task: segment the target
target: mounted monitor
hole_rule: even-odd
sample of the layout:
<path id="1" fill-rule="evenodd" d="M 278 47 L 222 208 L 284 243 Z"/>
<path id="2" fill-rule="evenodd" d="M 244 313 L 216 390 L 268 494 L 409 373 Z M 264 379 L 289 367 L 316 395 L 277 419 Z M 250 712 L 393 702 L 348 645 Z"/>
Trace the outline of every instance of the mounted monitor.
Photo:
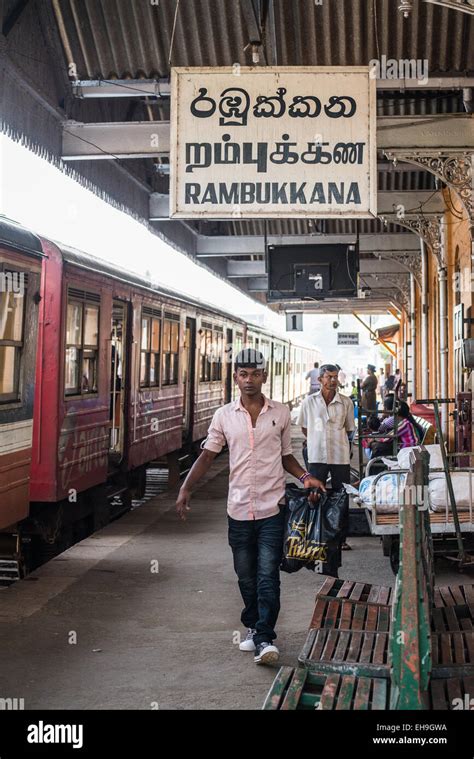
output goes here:
<path id="1" fill-rule="evenodd" d="M 267 298 L 269 302 L 289 300 L 323 300 L 327 298 L 356 298 L 358 289 L 359 253 L 356 244 L 313 244 L 309 245 L 268 245 L 268 259 L 269 287 Z"/>

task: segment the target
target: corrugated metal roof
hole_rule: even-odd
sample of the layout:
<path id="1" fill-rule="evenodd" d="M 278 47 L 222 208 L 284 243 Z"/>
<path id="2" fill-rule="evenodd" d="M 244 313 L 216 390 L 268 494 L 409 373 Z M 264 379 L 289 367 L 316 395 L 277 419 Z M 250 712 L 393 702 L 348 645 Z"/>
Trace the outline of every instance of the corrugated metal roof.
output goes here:
<path id="1" fill-rule="evenodd" d="M 172 65 L 185 66 L 251 64 L 251 50 L 243 51 L 250 39 L 241 1 L 237 0 L 179 0 L 178 9 L 176 0 L 160 0 L 155 4 L 147 0 L 59 0 L 80 78 L 111 77 L 167 76 L 170 70 L 169 61 L 175 13 L 176 23 L 171 58 Z M 432 74 L 451 74 L 474 71 L 474 20 L 472 16 L 416 0 L 410 17 L 405 19 L 399 11 L 397 0 L 324 0 L 320 5 L 311 0 L 274 0 L 276 60 L 279 65 L 363 65 L 383 55 L 396 59 L 427 59 Z"/>
<path id="2" fill-rule="evenodd" d="M 252 0 L 57 0 L 63 17 L 67 42 L 79 79 L 168 78 L 171 66 L 213 66 L 252 65 L 252 52 L 248 43 L 254 40 L 247 20 Z M 282 65 L 365 65 L 385 55 L 387 59 L 427 61 L 429 75 L 474 75 L 474 16 L 417 0 L 413 0 L 413 11 L 406 20 L 398 8 L 398 0 L 270 0 L 266 5 L 273 8 L 274 26 L 269 16 L 263 38 L 261 61 Z M 321 219 L 286 219 L 265 221 L 257 220 L 206 221 L 186 222 L 186 234 L 191 229 L 207 235 L 247 235 L 356 234 L 411 233 L 397 225 L 384 226 L 381 220 Z M 379 91 L 377 95 L 377 115 L 408 115 L 463 112 L 461 93 L 451 90 Z M 68 116 L 83 121 L 132 120 L 142 116 L 143 103 L 134 113 L 133 104 L 74 101 L 67 97 Z M 378 187 L 380 191 L 432 190 L 436 187 L 434 177 L 426 171 L 378 171 Z M 151 161 L 144 161 L 139 168 L 149 183 L 166 193 L 166 180 L 151 173 Z M 154 119 L 169 119 L 169 103 L 165 100 L 152 105 Z M 185 228 L 177 222 L 168 230 Z M 40 15 L 47 4 L 37 3 Z"/>

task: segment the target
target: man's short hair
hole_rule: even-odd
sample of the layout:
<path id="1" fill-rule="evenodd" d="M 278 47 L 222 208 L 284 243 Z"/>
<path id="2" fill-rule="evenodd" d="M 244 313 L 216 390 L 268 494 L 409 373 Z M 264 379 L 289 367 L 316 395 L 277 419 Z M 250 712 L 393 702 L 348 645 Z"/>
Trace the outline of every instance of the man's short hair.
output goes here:
<path id="1" fill-rule="evenodd" d="M 319 377 L 321 377 L 327 372 L 338 372 L 339 370 L 338 366 L 334 364 L 324 364 L 320 367 L 319 372 Z"/>
<path id="2" fill-rule="evenodd" d="M 319 366 L 319 362 L 315 362 L 314 364 L 314 368 L 318 368 Z"/>
<path id="3" fill-rule="evenodd" d="M 245 348 L 236 355 L 234 362 L 234 368 L 236 372 L 240 368 L 248 368 L 264 370 L 266 369 L 266 363 L 265 358 L 261 352 L 252 348 Z"/>

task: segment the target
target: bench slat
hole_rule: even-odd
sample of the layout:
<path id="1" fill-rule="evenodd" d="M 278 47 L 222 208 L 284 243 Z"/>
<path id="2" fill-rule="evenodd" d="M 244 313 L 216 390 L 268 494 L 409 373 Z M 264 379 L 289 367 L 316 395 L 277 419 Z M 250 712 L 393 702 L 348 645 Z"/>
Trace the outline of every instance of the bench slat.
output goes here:
<path id="1" fill-rule="evenodd" d="M 352 701 L 356 683 L 356 678 L 351 675 L 343 675 L 335 710 L 350 710 L 352 705 Z"/>

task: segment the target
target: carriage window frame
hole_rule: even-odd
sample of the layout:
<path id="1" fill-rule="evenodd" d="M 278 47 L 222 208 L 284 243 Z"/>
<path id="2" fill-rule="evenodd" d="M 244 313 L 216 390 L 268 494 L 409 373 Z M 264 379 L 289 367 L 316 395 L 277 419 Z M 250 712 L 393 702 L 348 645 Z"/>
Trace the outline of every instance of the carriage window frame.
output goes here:
<path id="1" fill-rule="evenodd" d="M 21 402 L 22 390 L 21 384 L 22 376 L 23 353 L 25 340 L 25 331 L 27 292 L 27 286 L 21 295 L 16 295 L 13 291 L 3 290 L 0 293 L 1 296 L 4 292 L 8 295 L 14 297 L 21 297 L 22 301 L 21 310 L 21 319 L 20 338 L 19 340 L 0 338 L 0 347 L 10 348 L 14 348 L 13 387 L 13 393 L 0 393 L 0 405 Z M 16 269 L 6 268 L 2 265 L 0 271 L 3 275 L 25 275 L 25 272 Z"/>
<path id="2" fill-rule="evenodd" d="M 284 350 L 283 346 L 275 343 L 274 366 L 274 373 L 275 377 L 279 377 L 283 375 Z"/>
<path id="3" fill-rule="evenodd" d="M 180 314 L 172 312 L 164 312 L 163 317 L 161 335 L 162 354 L 161 363 L 161 387 L 175 386 L 179 384 L 179 350 L 181 331 Z M 166 328 L 169 323 L 169 338 L 166 345 Z"/>
<path id="4" fill-rule="evenodd" d="M 64 396 L 66 400 L 76 398 L 97 397 L 99 393 L 99 367 L 101 300 L 99 293 L 88 293 L 84 291 L 83 295 L 72 293 L 68 289 L 67 293 L 66 304 L 64 364 Z M 80 340 L 76 343 L 68 343 L 67 329 L 68 325 L 68 313 L 70 305 L 76 305 L 81 307 Z M 75 349 L 78 353 L 78 375 L 75 387 L 67 388 L 66 384 L 67 378 L 68 350 Z M 86 330 L 86 311 L 88 307 L 97 311 L 97 340 L 96 344 L 85 342 Z M 91 364 L 95 381 L 93 389 L 89 390 L 84 387 L 82 382 L 85 360 Z"/>
<path id="5" fill-rule="evenodd" d="M 161 385 L 161 374 L 162 360 L 161 355 L 163 336 L 163 315 L 161 309 L 150 308 L 145 306 L 142 310 L 140 318 L 140 353 L 139 376 L 139 383 L 140 389 L 158 389 Z M 158 351 L 153 346 L 154 324 L 158 326 Z M 144 331 L 143 327 L 145 321 L 148 324 L 147 345 L 143 348 L 143 341 Z M 155 373 L 154 382 L 150 380 L 152 360 L 154 361 L 154 369 Z M 142 381 L 142 367 L 143 357 L 145 357 L 145 379 Z"/>
<path id="6" fill-rule="evenodd" d="M 217 325 L 202 321 L 200 333 L 199 372 L 199 383 L 221 382 L 223 378 L 224 329 L 221 325 Z"/>

